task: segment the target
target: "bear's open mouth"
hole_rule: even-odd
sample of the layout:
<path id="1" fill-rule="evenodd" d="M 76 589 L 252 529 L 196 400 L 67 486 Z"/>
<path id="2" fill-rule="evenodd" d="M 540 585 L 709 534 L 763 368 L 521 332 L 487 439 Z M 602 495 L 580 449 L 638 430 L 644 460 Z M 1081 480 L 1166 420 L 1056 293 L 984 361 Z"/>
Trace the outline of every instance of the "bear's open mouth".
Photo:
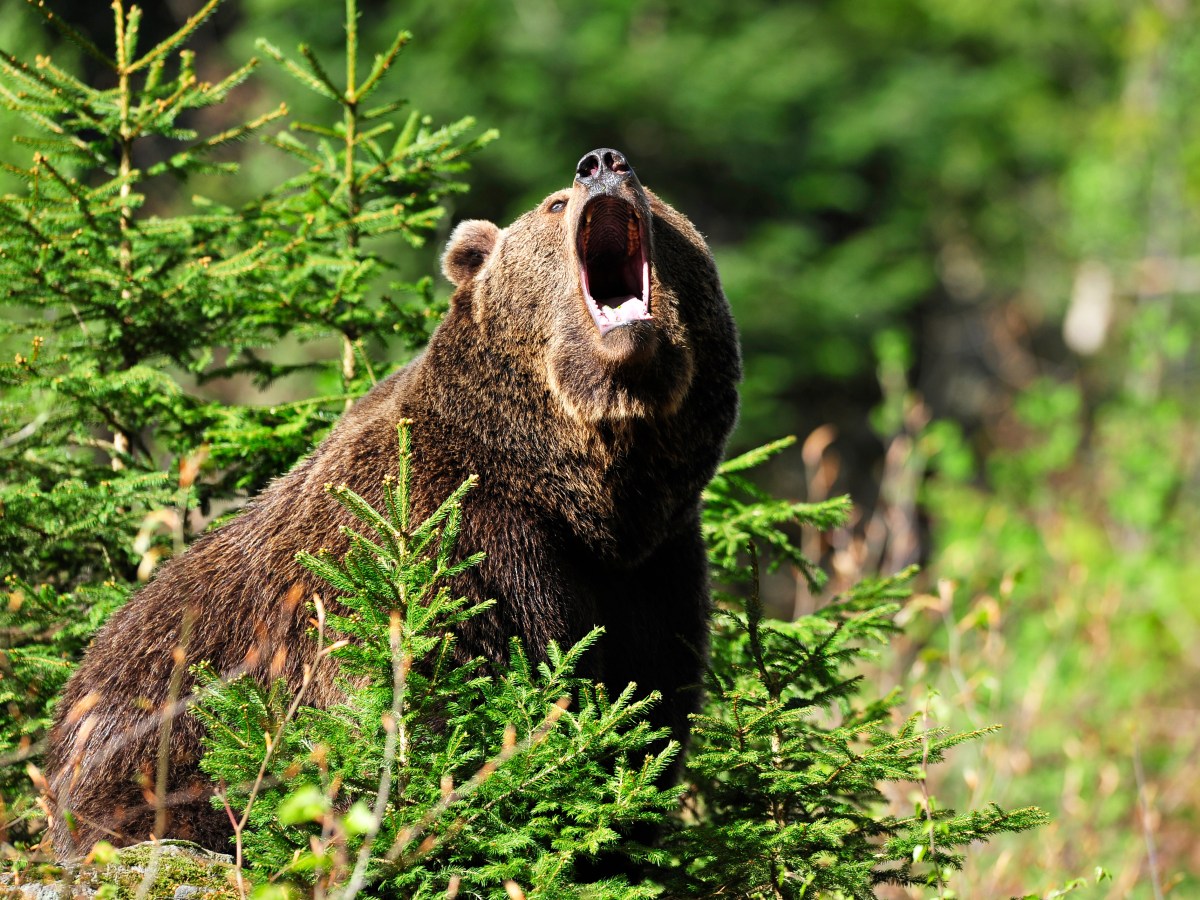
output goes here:
<path id="1" fill-rule="evenodd" d="M 582 213 L 577 233 L 577 250 L 581 262 L 580 277 L 587 308 L 602 336 L 616 327 L 636 321 L 650 319 L 649 270 L 645 225 L 633 204 L 613 196 L 598 196 L 588 202 Z"/>

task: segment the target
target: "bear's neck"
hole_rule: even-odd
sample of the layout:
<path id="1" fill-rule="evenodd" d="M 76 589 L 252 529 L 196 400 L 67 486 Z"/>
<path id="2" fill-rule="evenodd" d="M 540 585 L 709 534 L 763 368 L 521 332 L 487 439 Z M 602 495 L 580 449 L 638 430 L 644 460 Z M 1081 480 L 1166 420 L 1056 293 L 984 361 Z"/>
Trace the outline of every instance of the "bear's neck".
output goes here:
<path id="1" fill-rule="evenodd" d="M 480 489 L 502 497 L 516 508 L 537 508 L 559 521 L 595 550 L 625 557 L 635 548 L 653 546 L 690 505 L 711 472 L 704 461 L 692 477 L 693 462 L 680 450 L 688 446 L 685 409 L 664 417 L 624 417 L 616 420 L 584 421 L 572 416 L 556 399 L 543 373 L 532 370 L 525 359 L 457 342 L 433 342 L 414 367 L 415 391 L 426 407 L 405 410 L 415 420 L 414 439 L 422 439 L 422 458 L 446 474 L 446 488 L 470 474 L 479 475 Z"/>

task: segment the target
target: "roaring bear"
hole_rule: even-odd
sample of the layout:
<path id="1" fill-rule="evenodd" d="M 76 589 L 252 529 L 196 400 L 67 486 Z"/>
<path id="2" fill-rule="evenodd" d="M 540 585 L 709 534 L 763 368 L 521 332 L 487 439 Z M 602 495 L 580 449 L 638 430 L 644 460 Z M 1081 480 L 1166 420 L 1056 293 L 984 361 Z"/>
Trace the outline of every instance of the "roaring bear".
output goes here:
<path id="1" fill-rule="evenodd" d="M 736 332 L 711 254 L 690 221 L 642 187 L 625 156 L 612 149 L 596 149 L 582 157 L 570 188 L 556 192 L 504 230 L 487 221 L 465 221 L 453 230 L 442 267 L 455 289 L 448 313 L 420 357 L 379 384 L 356 404 L 312 455 L 273 483 L 230 523 L 206 535 L 168 565 L 105 624 L 66 689 L 50 738 L 48 767 L 56 854 L 75 857 L 101 838 L 123 844 L 144 839 L 155 829 L 155 805 L 167 811 L 162 837 L 187 838 L 218 850 L 227 847 L 230 822 L 210 805 L 211 788 L 199 768 L 201 724 L 178 702 L 192 687 L 185 665 L 206 659 L 217 672 L 249 671 L 261 681 L 280 673 L 296 688 L 316 649 L 303 599 L 326 589 L 294 561 L 302 548 L 344 552 L 350 516 L 326 495 L 325 484 L 343 484 L 382 507 L 382 481 L 395 470 L 397 421 L 412 419 L 413 513 L 424 517 L 472 473 L 480 480 L 464 501 L 460 551 L 487 555 L 452 586 L 460 595 L 497 603 L 458 629 L 458 654 L 502 663 L 515 636 L 536 659 L 552 640 L 569 646 L 598 624 L 605 636 L 585 657 L 589 674 L 617 693 L 630 682 L 662 694 L 656 721 L 685 743 L 705 663 L 709 607 L 706 558 L 700 531 L 700 495 L 720 459 L 736 415 L 740 359 Z M 163 722 L 171 717 L 167 795 L 150 805 Z M 334 664 L 324 658 L 306 697 L 320 706 L 338 699 Z"/>

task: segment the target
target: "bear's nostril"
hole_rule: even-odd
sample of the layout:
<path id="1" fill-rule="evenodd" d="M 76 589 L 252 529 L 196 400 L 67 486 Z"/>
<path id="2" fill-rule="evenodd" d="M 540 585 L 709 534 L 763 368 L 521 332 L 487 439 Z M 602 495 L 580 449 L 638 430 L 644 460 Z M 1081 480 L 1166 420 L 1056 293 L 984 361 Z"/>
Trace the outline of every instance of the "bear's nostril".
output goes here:
<path id="1" fill-rule="evenodd" d="M 588 178 L 594 176 L 600 168 L 600 160 L 593 154 L 587 154 L 580 162 L 577 169 L 578 175 L 582 178 Z"/>
<path id="2" fill-rule="evenodd" d="M 616 151 L 609 150 L 605 150 L 603 160 L 605 169 L 616 174 L 626 174 L 629 170 L 629 166 L 622 154 Z"/>

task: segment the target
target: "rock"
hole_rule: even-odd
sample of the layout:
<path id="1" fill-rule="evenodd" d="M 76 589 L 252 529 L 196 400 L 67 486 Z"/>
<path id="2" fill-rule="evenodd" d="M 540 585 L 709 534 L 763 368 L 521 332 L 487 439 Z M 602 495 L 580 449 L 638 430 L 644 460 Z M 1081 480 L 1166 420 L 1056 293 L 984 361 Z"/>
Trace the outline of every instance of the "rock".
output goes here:
<path id="1" fill-rule="evenodd" d="M 66 865 L 37 866 L 20 873 L 20 884 L 16 873 L 0 874 L 0 900 L 92 900 L 104 888 L 102 896 L 120 900 L 130 900 L 138 895 L 148 875 L 153 879 L 144 894 L 145 900 L 228 900 L 237 896 L 229 877 L 234 859 L 226 854 L 216 853 L 185 841 L 171 840 L 137 844 L 115 851 L 115 861 L 106 865 L 86 864 L 79 862 Z"/>

